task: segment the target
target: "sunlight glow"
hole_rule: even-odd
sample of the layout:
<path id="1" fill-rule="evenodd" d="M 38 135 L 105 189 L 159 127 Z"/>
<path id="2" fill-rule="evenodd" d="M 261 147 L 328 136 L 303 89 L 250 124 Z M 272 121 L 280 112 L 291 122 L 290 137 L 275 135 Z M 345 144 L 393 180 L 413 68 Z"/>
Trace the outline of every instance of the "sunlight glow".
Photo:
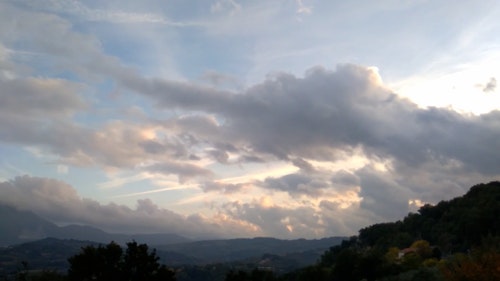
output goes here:
<path id="1" fill-rule="evenodd" d="M 490 55 L 486 58 L 479 61 L 463 64 L 447 72 L 433 73 L 426 74 L 422 76 L 415 76 L 392 85 L 391 86 L 394 91 L 400 95 L 408 98 L 423 108 L 432 106 L 449 108 L 466 113 L 483 114 L 500 108 L 500 90 L 497 89 L 496 80 L 500 80 L 500 65 L 496 62 L 500 61 L 500 53 Z"/>

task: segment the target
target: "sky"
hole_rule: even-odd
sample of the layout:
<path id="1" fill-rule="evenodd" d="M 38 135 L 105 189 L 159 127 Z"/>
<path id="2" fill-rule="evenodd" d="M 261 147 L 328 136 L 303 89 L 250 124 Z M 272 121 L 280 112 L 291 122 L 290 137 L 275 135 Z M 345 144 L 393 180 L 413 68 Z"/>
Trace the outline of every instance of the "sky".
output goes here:
<path id="1" fill-rule="evenodd" d="M 285 239 L 355 235 L 359 229 L 372 224 L 397 220 L 427 203 L 432 204 L 464 194 L 472 185 L 500 178 L 500 91 L 496 86 L 500 75 L 500 1 L 469 1 L 383 0 L 377 1 L 295 0 L 147 0 L 143 1 L 1 0 L 0 5 L 0 203 L 31 211 L 60 225 L 77 223 L 95 226 L 110 232 L 137 233 L 174 233 L 196 239 L 270 236 Z"/>

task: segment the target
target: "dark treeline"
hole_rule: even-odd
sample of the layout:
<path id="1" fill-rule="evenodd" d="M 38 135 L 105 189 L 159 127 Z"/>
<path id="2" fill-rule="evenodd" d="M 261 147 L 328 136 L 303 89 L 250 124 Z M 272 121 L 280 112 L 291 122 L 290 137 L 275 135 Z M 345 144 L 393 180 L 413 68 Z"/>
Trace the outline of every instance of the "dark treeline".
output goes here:
<path id="1" fill-rule="evenodd" d="M 69 258 L 70 268 L 67 275 L 50 271 L 30 272 L 22 268 L 11 280 L 30 280 L 34 281 L 55 280 L 83 281 L 88 280 L 224 280 L 230 281 L 263 280 L 271 281 L 328 280 L 340 281 L 355 280 L 376 280 L 385 281 L 406 280 L 411 281 L 428 280 L 433 281 L 500 280 L 500 182 L 475 185 L 463 196 L 447 201 L 442 201 L 435 206 L 427 205 L 421 207 L 417 213 L 410 213 L 401 221 L 377 224 L 361 229 L 358 234 L 325 252 L 316 264 L 287 273 L 277 273 L 271 268 L 256 268 L 247 270 L 233 269 L 229 267 L 208 265 L 204 267 L 170 269 L 160 263 L 155 251 L 149 250 L 147 244 L 128 243 L 125 250 L 115 243 L 111 243 L 105 246 L 85 246 L 79 254 Z"/>

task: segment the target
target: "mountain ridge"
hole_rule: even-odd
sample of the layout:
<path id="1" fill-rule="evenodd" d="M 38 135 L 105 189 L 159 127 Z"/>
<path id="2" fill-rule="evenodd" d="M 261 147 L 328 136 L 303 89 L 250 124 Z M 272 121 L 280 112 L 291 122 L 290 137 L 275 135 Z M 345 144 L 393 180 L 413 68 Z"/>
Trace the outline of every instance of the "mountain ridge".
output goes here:
<path id="1" fill-rule="evenodd" d="M 0 204 L 0 229 L 3 229 L 0 233 L 0 247 L 4 247 L 38 240 L 51 237 L 62 239 L 88 240 L 103 243 L 107 243 L 114 241 L 122 244 L 132 240 L 142 243 L 153 245 L 162 245 L 176 243 L 191 242 L 192 240 L 176 234 L 170 233 L 142 234 L 132 234 L 110 233 L 93 226 L 72 224 L 64 226 L 59 226 L 37 215 L 31 211 L 21 210 L 11 206 Z"/>

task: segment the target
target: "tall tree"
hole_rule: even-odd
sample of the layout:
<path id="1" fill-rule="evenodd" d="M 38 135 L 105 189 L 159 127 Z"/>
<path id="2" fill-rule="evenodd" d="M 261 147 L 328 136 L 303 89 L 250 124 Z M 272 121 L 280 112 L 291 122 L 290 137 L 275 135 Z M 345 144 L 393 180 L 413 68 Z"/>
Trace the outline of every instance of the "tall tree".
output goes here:
<path id="1" fill-rule="evenodd" d="M 91 280 L 100 281 L 118 280 L 135 281 L 158 281 L 162 280 L 166 281 L 175 280 L 174 272 L 168 269 L 166 266 L 159 263 L 159 258 L 156 254 L 155 250 L 149 251 L 147 244 L 138 244 L 134 241 L 127 244 L 127 248 L 125 253 L 119 245 L 113 242 L 105 246 L 89 246 L 82 248 L 82 252 L 68 259 L 70 266 L 68 273 L 69 280 L 74 281 L 87 281 Z"/>

